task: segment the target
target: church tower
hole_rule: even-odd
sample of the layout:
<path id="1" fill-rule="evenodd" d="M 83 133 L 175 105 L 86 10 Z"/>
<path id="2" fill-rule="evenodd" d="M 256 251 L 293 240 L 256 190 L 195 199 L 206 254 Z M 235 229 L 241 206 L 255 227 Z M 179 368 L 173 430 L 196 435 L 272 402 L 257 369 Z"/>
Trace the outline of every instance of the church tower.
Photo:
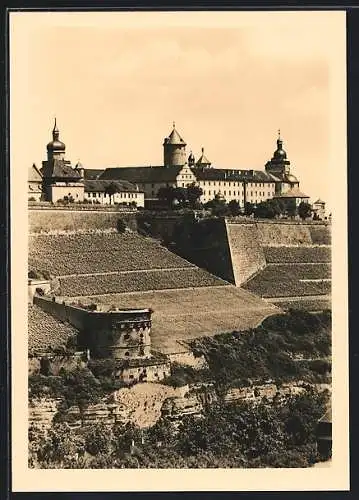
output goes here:
<path id="1" fill-rule="evenodd" d="M 175 128 L 175 123 L 173 123 L 173 128 L 169 136 L 164 139 L 163 147 L 164 149 L 164 167 L 183 166 L 186 162 L 186 144 Z"/>
<path id="2" fill-rule="evenodd" d="M 59 130 L 57 126 L 56 119 L 55 117 L 54 127 L 52 133 L 53 140 L 47 144 L 47 158 L 49 161 L 53 159 L 63 159 L 65 158 L 65 154 L 66 148 L 65 144 L 59 140 Z"/>
<path id="3" fill-rule="evenodd" d="M 266 172 L 272 174 L 276 176 L 282 177 L 286 176 L 290 174 L 290 162 L 287 158 L 287 154 L 283 147 L 283 142 L 280 135 L 280 130 L 278 130 L 277 148 L 274 153 L 272 159 L 266 163 L 265 168 Z"/>

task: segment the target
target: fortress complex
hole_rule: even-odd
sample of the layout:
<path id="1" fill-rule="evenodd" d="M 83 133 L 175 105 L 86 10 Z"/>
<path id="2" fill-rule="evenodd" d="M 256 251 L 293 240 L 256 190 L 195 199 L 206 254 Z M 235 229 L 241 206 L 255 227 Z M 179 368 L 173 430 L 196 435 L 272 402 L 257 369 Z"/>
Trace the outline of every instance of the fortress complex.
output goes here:
<path id="1" fill-rule="evenodd" d="M 96 171 L 97 178 L 104 180 L 126 180 L 138 186 L 139 190 L 143 191 L 146 199 L 155 199 L 160 188 L 167 187 L 177 187 L 184 188 L 193 183 L 202 188 L 203 194 L 200 201 L 205 203 L 212 200 L 217 194 L 227 201 L 236 200 L 242 206 L 247 202 L 256 204 L 272 198 L 294 199 L 297 205 L 303 200 L 307 201 L 309 197 L 299 190 L 299 180 L 290 172 L 290 162 L 283 147 L 283 140 L 278 132 L 277 147 L 271 159 L 265 165 L 264 170 L 232 169 L 215 168 L 205 154 L 203 147 L 200 157 L 196 160 L 192 150 L 187 158 L 186 143 L 174 125 L 170 135 L 163 140 L 163 153 L 164 161 L 162 166 L 146 166 L 111 168 L 101 171 Z M 87 170 L 85 176 L 91 176 L 91 170 Z"/>
<path id="2" fill-rule="evenodd" d="M 85 169 L 79 161 L 73 168 L 71 162 L 65 158 L 66 148 L 65 144 L 59 139 L 59 130 L 55 119 L 54 126 L 52 132 L 52 140 L 47 145 L 47 159 L 42 162 L 42 168 L 38 169 L 34 163 L 30 168 L 28 174 L 28 198 L 32 201 L 44 201 L 57 202 L 65 199 L 76 202 L 87 202 L 101 204 L 125 203 L 143 207 L 144 205 L 144 193 L 140 191 L 138 187 L 125 180 L 124 181 L 88 180 L 84 178 Z"/>
<path id="3" fill-rule="evenodd" d="M 39 170 L 34 164 L 30 169 L 28 180 L 29 199 L 55 202 L 67 197 L 75 201 L 105 204 L 120 203 L 134 204 L 144 207 L 144 200 L 157 199 L 159 189 L 165 187 L 184 188 L 193 183 L 201 188 L 203 192 L 200 201 L 206 203 L 218 195 L 227 202 L 235 199 L 243 207 L 246 202 L 256 204 L 274 198 L 279 198 L 285 203 L 291 202 L 298 206 L 301 201 L 308 201 L 309 197 L 299 190 L 299 181 L 291 172 L 290 165 L 279 131 L 277 141 L 277 147 L 271 159 L 265 165 L 264 170 L 234 169 L 215 168 L 206 155 L 203 148 L 198 160 L 191 151 L 187 158 L 186 141 L 181 137 L 174 124 L 171 132 L 163 141 L 163 166 L 149 166 L 121 167 L 102 169 L 85 169 L 79 161 L 73 169 L 71 162 L 65 159 L 65 144 L 59 140 L 59 132 L 56 121 L 52 133 L 53 139 L 47 146 L 47 159 Z"/>

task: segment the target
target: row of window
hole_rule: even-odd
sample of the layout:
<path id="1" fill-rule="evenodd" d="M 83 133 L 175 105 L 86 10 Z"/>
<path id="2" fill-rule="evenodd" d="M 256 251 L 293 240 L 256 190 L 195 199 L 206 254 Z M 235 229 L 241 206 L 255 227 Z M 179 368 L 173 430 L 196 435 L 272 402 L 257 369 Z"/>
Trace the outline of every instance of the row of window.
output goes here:
<path id="1" fill-rule="evenodd" d="M 228 195 L 231 196 L 240 196 L 243 198 L 244 195 L 242 191 L 228 191 Z M 254 192 L 254 196 L 265 197 L 265 193 L 264 191 L 262 192 Z M 253 198 L 253 191 L 249 191 L 251 192 L 247 195 Z M 269 192 L 268 191 L 267 196 L 268 197 L 270 197 L 274 194 Z M 227 190 L 223 191 L 223 194 L 225 197 L 227 194 Z M 207 190 L 203 190 L 203 195 L 207 194 Z M 212 190 L 208 190 L 208 195 L 212 194 Z M 213 191 L 213 195 L 215 195 L 217 191 Z M 222 194 L 221 190 L 219 190 L 219 194 Z"/>
<path id="2" fill-rule="evenodd" d="M 246 183 L 247 187 L 256 188 L 265 187 L 274 189 L 275 186 L 274 183 Z M 232 187 L 237 187 L 235 186 L 241 187 L 243 184 L 243 182 L 223 181 L 223 185 L 225 186 Z M 216 186 L 217 182 L 215 181 L 202 181 L 199 185 L 203 184 L 203 186 L 207 186 L 205 185 L 212 186 L 210 185 Z M 218 187 L 222 185 L 221 181 L 218 181 Z"/>
<path id="3" fill-rule="evenodd" d="M 98 198 L 96 197 L 100 198 L 102 197 L 105 198 L 110 197 L 108 193 L 99 193 L 93 192 L 88 194 L 89 197 Z M 127 198 L 125 197 L 132 198 L 137 198 L 137 193 L 116 193 L 114 194 L 119 194 L 120 198 Z"/>

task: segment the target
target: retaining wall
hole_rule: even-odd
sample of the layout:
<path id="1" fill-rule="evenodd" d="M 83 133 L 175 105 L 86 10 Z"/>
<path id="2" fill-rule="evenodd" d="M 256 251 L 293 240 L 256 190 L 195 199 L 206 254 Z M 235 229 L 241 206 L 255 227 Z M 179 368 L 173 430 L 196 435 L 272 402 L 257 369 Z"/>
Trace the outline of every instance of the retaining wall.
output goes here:
<path id="1" fill-rule="evenodd" d="M 28 213 L 29 233 L 47 233 L 59 231 L 78 231 L 105 230 L 116 229 L 118 219 L 122 219 L 131 230 L 137 230 L 136 211 L 115 211 L 111 210 L 107 211 L 103 210 L 76 209 L 56 208 L 33 208 L 29 207 Z"/>

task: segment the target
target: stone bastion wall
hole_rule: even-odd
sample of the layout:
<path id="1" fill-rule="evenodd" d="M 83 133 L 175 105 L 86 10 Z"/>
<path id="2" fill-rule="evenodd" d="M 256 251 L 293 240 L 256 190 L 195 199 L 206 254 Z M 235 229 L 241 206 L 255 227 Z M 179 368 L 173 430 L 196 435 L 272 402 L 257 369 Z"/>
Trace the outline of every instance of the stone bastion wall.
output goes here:
<path id="1" fill-rule="evenodd" d="M 204 268 L 213 274 L 238 286 L 242 284 L 267 265 L 263 247 L 270 246 L 300 246 L 331 245 L 331 224 L 327 221 L 275 220 L 257 219 L 246 217 L 191 217 L 187 215 L 171 215 L 167 218 L 163 213 L 146 213 L 138 216 L 139 229 L 145 228 L 149 235 L 159 238 L 170 244 L 169 248 L 200 267 Z"/>
<path id="2" fill-rule="evenodd" d="M 69 323 L 79 330 L 79 346 L 85 349 L 89 349 L 91 358 L 109 358 L 123 360 L 136 358 L 141 359 L 151 358 L 151 340 L 150 336 L 152 311 L 148 309 L 130 310 L 132 309 L 110 311 L 108 307 L 100 310 L 88 310 L 55 297 L 51 298 L 34 296 L 34 304 L 61 320 Z"/>

